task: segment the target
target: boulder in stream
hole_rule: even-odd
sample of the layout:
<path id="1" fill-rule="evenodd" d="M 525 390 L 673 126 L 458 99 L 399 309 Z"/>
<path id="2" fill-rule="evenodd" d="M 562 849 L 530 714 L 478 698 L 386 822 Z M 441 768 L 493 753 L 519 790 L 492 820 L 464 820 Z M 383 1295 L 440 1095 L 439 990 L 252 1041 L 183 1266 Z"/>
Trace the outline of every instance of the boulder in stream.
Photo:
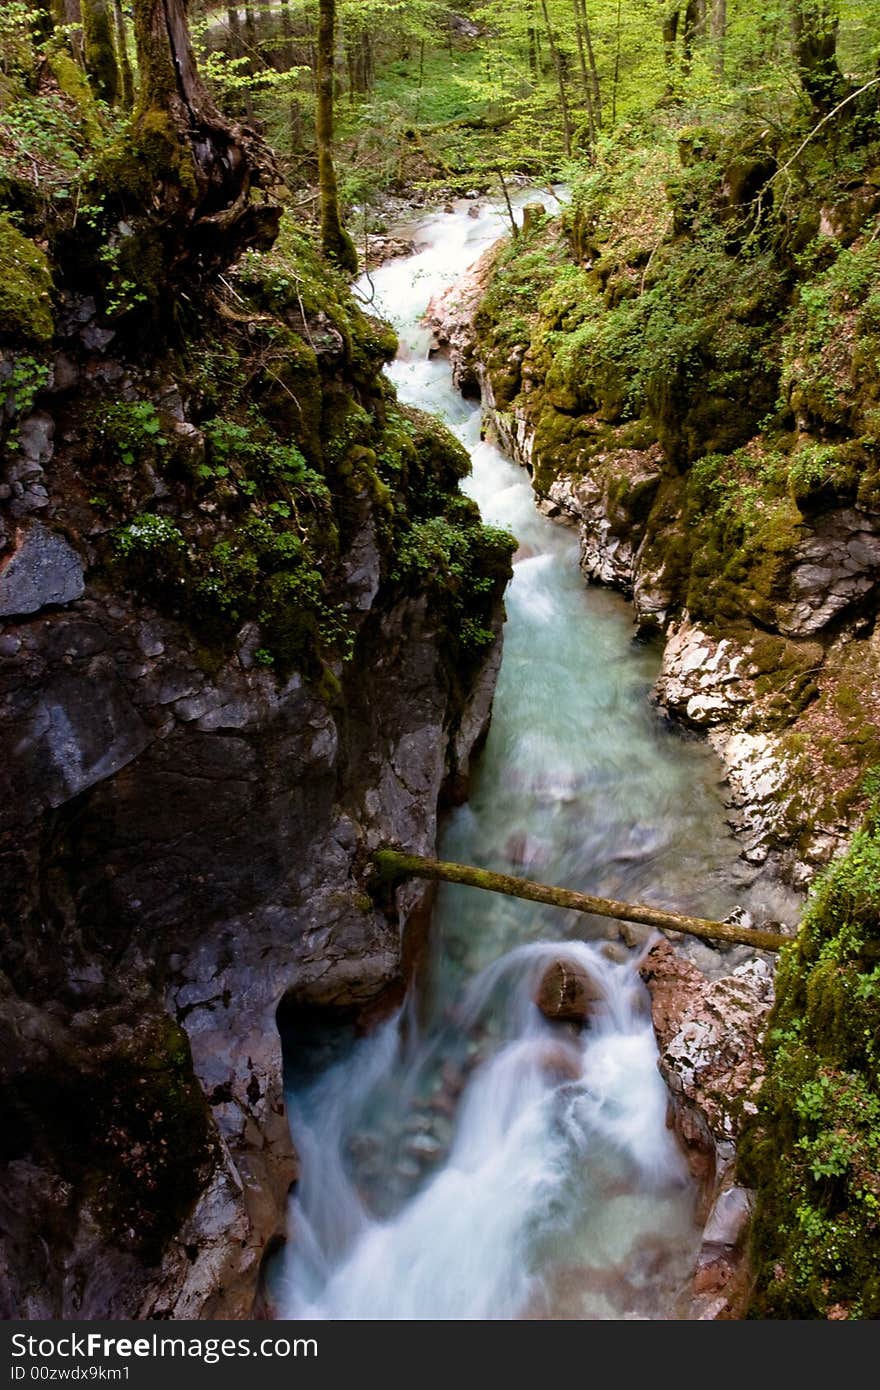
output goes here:
<path id="1" fill-rule="evenodd" d="M 584 1024 L 588 1021 L 594 1005 L 602 996 L 602 990 L 581 964 L 559 958 L 552 962 L 543 973 L 534 996 L 534 1002 L 543 1015 L 551 1020 Z"/>

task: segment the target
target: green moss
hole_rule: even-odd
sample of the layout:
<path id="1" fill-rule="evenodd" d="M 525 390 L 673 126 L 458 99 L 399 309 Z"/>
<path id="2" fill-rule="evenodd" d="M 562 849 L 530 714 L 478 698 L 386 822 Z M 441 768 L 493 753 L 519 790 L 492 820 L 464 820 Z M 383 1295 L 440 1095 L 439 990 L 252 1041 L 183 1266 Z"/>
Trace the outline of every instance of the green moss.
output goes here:
<path id="1" fill-rule="evenodd" d="M 179 1230 L 205 1186 L 218 1156 L 218 1141 L 207 1102 L 195 1076 L 187 1036 L 172 1018 L 142 1012 L 133 1025 L 129 1006 L 123 1018 L 112 1007 L 105 1010 L 97 1026 L 79 1042 L 73 1037 L 52 1057 L 46 1069 L 9 1078 L 2 1084 L 4 1112 L 8 1120 L 2 1145 L 4 1159 L 23 1158 L 59 1171 L 72 1208 L 84 1203 L 106 1240 L 150 1266 L 158 1264 L 170 1238 Z"/>
<path id="2" fill-rule="evenodd" d="M 80 67 L 64 49 L 57 47 L 47 52 L 47 64 L 62 93 L 74 103 L 83 128 L 83 133 L 88 146 L 94 148 L 99 147 L 104 135 L 104 129 L 94 95 Z"/>
<path id="3" fill-rule="evenodd" d="M 157 182 L 176 184 L 191 201 L 197 196 L 198 190 L 192 153 L 187 142 L 183 141 L 169 114 L 165 110 L 153 108 L 140 113 L 96 161 L 93 184 L 98 197 L 116 199 L 133 207 L 148 207 Z"/>
<path id="4" fill-rule="evenodd" d="M 113 106 L 118 99 L 120 80 L 113 35 L 113 18 L 108 0 L 81 0 L 81 9 L 83 32 L 83 56 L 85 68 L 96 94 L 102 100 Z"/>
<path id="5" fill-rule="evenodd" d="M 493 619 L 498 600 L 512 574 L 511 561 L 517 542 L 509 532 L 483 525 L 466 510 L 463 519 L 434 516 L 413 523 L 403 535 L 396 556 L 392 578 L 409 592 L 426 592 L 451 667 L 461 676 L 494 639 Z"/>
<path id="6" fill-rule="evenodd" d="M 802 1318 L 876 1318 L 880 1312 L 880 1050 L 880 824 L 874 807 L 844 855 L 832 865 L 817 884 L 796 940 L 781 953 L 776 982 L 776 1003 L 768 1021 L 767 1045 L 768 1067 L 757 1116 L 745 1129 L 739 1161 L 741 1179 L 757 1188 L 757 1206 L 751 1251 L 757 1277 L 752 1316 Z"/>
<path id="7" fill-rule="evenodd" d="M 880 243 L 864 239 L 845 249 L 840 247 L 830 266 L 813 275 L 801 286 L 799 301 L 791 315 L 783 346 L 782 388 L 791 411 L 812 423 L 816 433 L 839 432 L 843 426 L 856 435 L 862 432 L 867 412 L 875 407 L 880 391 L 877 350 L 880 336 Z M 804 255 L 805 270 L 809 268 L 815 249 L 810 247 Z M 829 253 L 828 238 L 820 241 L 822 253 Z"/>
<path id="8" fill-rule="evenodd" d="M 96 1167 L 87 1180 L 93 1188 L 92 1207 L 112 1239 L 135 1252 L 147 1263 L 157 1263 L 169 1238 L 178 1231 L 201 1191 L 216 1152 L 210 1110 L 193 1072 L 188 1039 L 182 1029 L 168 1017 L 141 1027 L 127 1048 L 110 1056 L 103 1072 L 90 1127 L 98 1149 Z"/>
<path id="9" fill-rule="evenodd" d="M 54 333 L 52 298 L 53 283 L 48 261 L 44 253 L 15 227 L 7 216 L 0 214 L 0 333 L 4 337 L 42 345 L 50 342 Z"/>

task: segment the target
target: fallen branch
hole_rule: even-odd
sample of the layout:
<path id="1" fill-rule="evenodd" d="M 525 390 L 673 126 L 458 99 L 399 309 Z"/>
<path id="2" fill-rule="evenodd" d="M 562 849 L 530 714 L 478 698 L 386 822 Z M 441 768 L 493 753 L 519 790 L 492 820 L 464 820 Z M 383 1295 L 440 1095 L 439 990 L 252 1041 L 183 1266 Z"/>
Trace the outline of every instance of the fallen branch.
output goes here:
<path id="1" fill-rule="evenodd" d="M 691 917 L 641 904 L 632 904 L 593 896 L 458 863 L 438 860 L 388 849 L 381 849 L 373 853 L 372 859 L 379 882 L 391 883 L 401 878 L 414 877 L 457 883 L 562 908 L 683 933 L 711 941 L 718 940 L 776 952 L 793 939 L 774 931 L 741 927 L 732 924 Z"/>

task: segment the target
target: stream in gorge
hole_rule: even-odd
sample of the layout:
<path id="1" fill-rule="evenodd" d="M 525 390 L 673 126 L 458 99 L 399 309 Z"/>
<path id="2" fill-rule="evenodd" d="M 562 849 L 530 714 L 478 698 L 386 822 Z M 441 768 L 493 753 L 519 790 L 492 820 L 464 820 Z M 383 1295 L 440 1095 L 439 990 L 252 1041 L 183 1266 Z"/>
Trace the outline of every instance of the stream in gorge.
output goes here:
<path id="1" fill-rule="evenodd" d="M 288 1242 L 269 1279 L 277 1316 L 290 1319 L 686 1319 L 689 1286 L 700 1238 L 694 1185 L 666 1119 L 667 1093 L 660 1075 L 648 999 L 636 969 L 650 932 L 446 884 L 439 890 L 419 993 L 365 1039 L 307 1033 L 287 1055 L 287 1105 L 302 1174 L 291 1202 Z M 537 511 L 528 475 L 480 437 L 480 408 L 456 393 L 447 360 L 430 353 L 430 332 L 419 322 L 431 297 L 457 280 L 506 225 L 498 207 L 461 200 L 452 212 L 428 212 L 398 234 L 415 238 L 417 254 L 389 261 L 373 273 L 374 311 L 391 321 L 401 337 L 398 358 L 389 370 L 403 400 L 441 416 L 469 448 L 475 466 L 462 487 L 479 502 L 485 521 L 511 528 L 520 542 L 506 599 L 504 651 L 489 738 L 475 765 L 469 802 L 445 817 L 439 855 L 592 893 L 718 918 L 740 903 L 757 916 L 793 921 L 793 896 L 743 861 L 726 821 L 720 763 L 708 746 L 669 727 L 648 700 L 660 661 L 659 646 L 634 640 L 631 609 L 621 597 L 583 583 L 576 534 Z M 545 1019 L 531 1000 L 544 968 L 560 957 L 586 966 L 601 996 L 590 1026 L 582 1032 Z M 749 953 L 745 947 L 721 952 L 691 940 L 682 947 L 708 975 L 724 974 Z"/>

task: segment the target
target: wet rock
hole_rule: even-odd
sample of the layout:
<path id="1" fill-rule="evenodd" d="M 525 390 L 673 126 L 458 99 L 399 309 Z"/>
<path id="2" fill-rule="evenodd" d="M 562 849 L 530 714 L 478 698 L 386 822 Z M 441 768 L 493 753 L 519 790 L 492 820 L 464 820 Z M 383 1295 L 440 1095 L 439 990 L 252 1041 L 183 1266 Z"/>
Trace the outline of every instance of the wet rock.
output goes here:
<path id="1" fill-rule="evenodd" d="M 345 581 L 351 595 L 354 608 L 361 612 L 369 612 L 378 591 L 380 580 L 380 557 L 374 521 L 371 515 L 366 517 L 362 526 L 353 539 L 346 556 L 345 571 Z"/>
<path id="2" fill-rule="evenodd" d="M 415 243 L 410 239 L 387 235 L 372 235 L 369 239 L 365 258 L 362 257 L 362 268 L 372 270 L 392 259 L 414 254 L 416 250 Z"/>
<path id="3" fill-rule="evenodd" d="M 422 1167 L 420 1163 L 411 1158 L 406 1158 L 396 1165 L 394 1171 L 395 1176 L 405 1185 L 409 1185 L 417 1181 L 422 1176 Z"/>
<path id="4" fill-rule="evenodd" d="M 588 580 L 618 589 L 635 600 L 637 622 L 661 624 L 669 604 L 669 598 L 663 587 L 659 572 L 642 572 L 641 555 L 646 532 L 646 519 L 662 476 L 663 456 L 658 445 L 645 450 L 619 448 L 608 452 L 608 468 L 575 477 L 561 473 L 550 485 L 548 497 L 559 513 L 578 524 L 580 543 L 580 568 Z"/>
<path id="5" fill-rule="evenodd" d="M 296 675 L 284 684 L 262 668 L 244 669 L 236 654 L 209 677 L 192 657 L 185 631 L 121 594 L 110 604 L 85 594 L 74 610 L 44 610 L 16 625 L 8 650 L 15 676 L 3 689 L 0 717 L 18 738 L 0 770 L 0 844 L 16 847 L 15 876 L 5 881 L 0 907 L 35 922 L 32 894 L 49 883 L 57 914 L 69 914 L 70 928 L 60 945 L 43 937 L 27 946 L 43 992 L 62 1015 L 68 998 L 100 1011 L 112 990 L 120 990 L 131 1013 L 149 962 L 168 963 L 167 989 L 151 1000 L 183 1022 L 194 1076 L 208 1098 L 216 1161 L 189 1216 L 154 1267 L 115 1251 L 70 1193 L 63 1208 L 51 1278 L 43 1278 L 43 1216 L 56 1175 L 49 1159 L 34 1180 L 45 1200 L 28 1202 L 29 1217 L 15 1250 L 8 1302 L 37 1316 L 249 1317 L 266 1242 L 281 1232 L 296 1163 L 283 1104 L 281 1045 L 275 1017 L 282 997 L 294 1010 L 375 1008 L 401 984 L 401 942 L 422 898 L 422 885 L 402 885 L 389 912 L 380 912 L 362 890 L 357 867 L 367 837 L 433 850 L 440 786 L 467 748 L 451 741 L 467 702 L 440 679 L 436 637 L 423 603 L 408 599 L 375 616 L 358 671 L 349 675 L 334 714 Z M 44 1063 L 34 1032 L 8 1050 L 24 1080 Z M 484 727 L 492 699 L 491 674 L 474 696 L 468 727 Z M 89 946 L 76 923 L 80 898 L 89 911 Z M 407 1180 L 419 1179 L 428 1151 L 418 1164 L 408 1155 Z M 8 1194 L 13 1205 L 25 1189 L 13 1181 Z M 51 805 L 51 836 L 39 815 Z M 343 765 L 346 809 L 338 805 Z"/>
<path id="6" fill-rule="evenodd" d="M 548 1042 L 542 1040 L 536 1051 L 536 1059 L 540 1068 L 557 1082 L 576 1081 L 580 1079 L 583 1073 L 582 1058 L 577 1048 L 564 1043 Z"/>
<path id="7" fill-rule="evenodd" d="M 772 849 L 786 842 L 785 822 L 788 800 L 785 792 L 789 771 L 789 759 L 777 735 L 760 727 L 755 681 L 757 671 L 751 660 L 752 646 L 710 636 L 686 615 L 668 631 L 661 670 L 651 698 L 679 721 L 704 731 L 724 766 L 728 784 L 727 804 L 738 813 L 730 822 L 743 846 L 743 857 L 755 866 L 766 862 Z M 791 878 L 798 880 L 797 860 L 811 853 L 806 841 L 783 856 Z"/>
<path id="8" fill-rule="evenodd" d="M 735 1247 L 741 1244 L 750 1222 L 754 1201 L 754 1195 L 750 1190 L 734 1185 L 719 1193 L 711 1210 L 703 1232 L 703 1239 L 706 1243 L 730 1247 Z"/>
<path id="9" fill-rule="evenodd" d="M 535 1005 L 548 1019 L 583 1024 L 588 1022 L 595 1003 L 603 997 L 601 989 L 585 968 L 578 963 L 560 959 L 555 961 L 544 971 L 534 996 Z"/>
<path id="10" fill-rule="evenodd" d="M 27 460 L 42 467 L 51 460 L 54 452 L 53 440 L 55 427 L 53 418 L 45 412 L 39 410 L 27 417 L 18 428 L 18 452 Z"/>
<path id="11" fill-rule="evenodd" d="M 745 1114 L 755 1113 L 755 1098 L 763 1077 L 763 1060 L 759 1046 L 763 1025 L 773 1001 L 773 978 L 771 965 L 758 958 L 734 968 L 730 975 L 709 981 L 694 965 L 678 956 L 665 940 L 652 947 L 639 969 L 651 995 L 653 1023 L 660 1053 L 659 1065 L 673 1097 L 699 1108 L 714 1142 L 735 1140 Z"/>
<path id="12" fill-rule="evenodd" d="M 816 520 L 811 536 L 796 547 L 790 581 L 789 601 L 780 606 L 777 620 L 780 631 L 789 636 L 802 637 L 818 633 L 865 598 L 875 587 L 880 576 L 880 539 L 871 518 L 853 508 L 834 512 Z"/>
<path id="13" fill-rule="evenodd" d="M 444 1089 L 452 1098 L 457 1098 L 463 1090 L 466 1083 L 464 1071 L 451 1060 L 447 1059 L 443 1063 L 441 1071 L 441 1081 Z"/>
<path id="14" fill-rule="evenodd" d="M 34 613 L 47 606 L 69 603 L 81 597 L 85 590 L 83 564 L 79 555 L 63 537 L 37 522 L 20 526 L 16 534 L 16 547 L 11 556 L 4 560 L 0 569 L 0 617 L 19 616 Z"/>
<path id="15" fill-rule="evenodd" d="M 603 943 L 600 949 L 604 958 L 616 964 L 620 964 L 628 960 L 630 954 L 628 950 L 621 942 L 609 940 Z"/>
<path id="16" fill-rule="evenodd" d="M 709 1319 L 734 1316 L 744 1294 L 747 1274 L 744 1248 L 753 1195 L 733 1182 L 737 1138 L 744 1118 L 755 1113 L 757 1096 L 763 1077 L 762 1035 L 773 1000 L 773 971 L 765 959 L 756 957 L 734 968 L 730 974 L 710 982 L 693 964 L 684 959 L 664 940 L 653 945 L 639 969 L 651 997 L 652 1015 L 660 1056 L 658 1066 L 670 1092 L 673 1124 L 702 1191 L 703 1239 L 694 1285 L 695 1317 Z"/>
<path id="17" fill-rule="evenodd" d="M 447 351 L 450 359 L 454 384 L 466 394 L 479 394 L 480 386 L 475 355 L 476 343 L 474 316 L 488 284 L 499 242 L 487 249 L 470 270 L 449 289 L 434 297 L 427 306 L 424 321 L 434 332 L 437 346 Z"/>
<path id="18" fill-rule="evenodd" d="M 431 1164 L 437 1162 L 442 1156 L 444 1152 L 443 1145 L 430 1134 L 418 1134 L 405 1145 L 405 1153 L 421 1164 Z"/>

